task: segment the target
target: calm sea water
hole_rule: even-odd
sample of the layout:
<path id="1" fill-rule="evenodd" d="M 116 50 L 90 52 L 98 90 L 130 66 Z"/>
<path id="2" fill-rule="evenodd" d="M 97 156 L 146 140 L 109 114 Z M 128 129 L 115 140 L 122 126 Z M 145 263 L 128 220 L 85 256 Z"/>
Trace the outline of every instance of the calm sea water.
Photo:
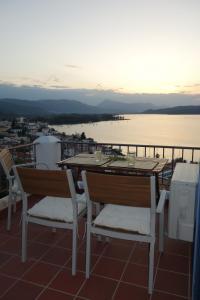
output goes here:
<path id="1" fill-rule="evenodd" d="M 67 134 L 80 133 L 84 131 L 87 137 L 91 137 L 98 142 L 119 143 L 142 144 L 172 145 L 183 146 L 200 146 L 200 115 L 172 115 L 136 115 L 132 114 L 130 115 L 124 115 L 128 120 L 114 121 L 110 121 L 87 124 L 52 126 L 60 132 L 64 132 Z"/>

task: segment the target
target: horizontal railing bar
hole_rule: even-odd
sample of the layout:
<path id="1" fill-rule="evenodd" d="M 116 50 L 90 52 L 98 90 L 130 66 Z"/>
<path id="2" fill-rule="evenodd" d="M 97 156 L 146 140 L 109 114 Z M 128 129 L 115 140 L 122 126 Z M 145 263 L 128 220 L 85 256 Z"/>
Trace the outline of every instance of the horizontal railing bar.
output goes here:
<path id="1" fill-rule="evenodd" d="M 109 146 L 132 147 L 154 148 L 167 149 L 175 149 L 194 150 L 200 150 L 200 147 L 194 146 L 181 146 L 175 145 L 177 146 L 167 145 L 162 145 L 144 144 L 140 144 L 118 143 L 110 143 L 92 142 L 88 143 L 86 142 L 68 141 L 61 141 L 57 143 L 65 144 L 82 145 L 86 145 L 90 146 L 95 145 Z M 13 150 L 23 148 L 30 147 L 36 145 L 35 143 L 28 143 L 30 144 L 16 145 L 18 146 L 9 147 L 9 150 Z"/>
<path id="2" fill-rule="evenodd" d="M 196 150 L 200 150 L 200 147 L 188 146 L 175 146 L 163 145 L 139 144 L 129 144 L 111 143 L 104 143 L 98 142 L 100 143 L 92 142 L 89 143 L 85 142 L 80 142 L 66 141 L 62 141 L 59 143 L 70 144 L 74 144 L 81 145 L 79 144 L 91 146 L 94 145 L 111 146 L 131 147 L 140 147 L 159 148 L 164 149 L 162 148 L 169 149 L 177 149 Z"/>

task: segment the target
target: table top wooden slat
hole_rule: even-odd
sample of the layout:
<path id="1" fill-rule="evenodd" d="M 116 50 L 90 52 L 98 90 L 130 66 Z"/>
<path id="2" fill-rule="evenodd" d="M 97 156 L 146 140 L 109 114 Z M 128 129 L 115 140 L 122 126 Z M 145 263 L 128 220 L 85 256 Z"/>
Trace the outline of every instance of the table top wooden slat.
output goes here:
<path id="1" fill-rule="evenodd" d="M 158 173 L 162 172 L 164 168 L 168 161 L 167 159 L 154 158 L 140 157 L 136 157 L 133 163 L 131 164 L 126 160 L 118 159 L 120 160 L 113 160 L 111 157 L 107 156 L 103 156 L 101 160 L 97 160 L 94 154 L 81 153 L 73 157 L 66 159 L 57 163 L 61 167 L 67 166 L 68 168 L 73 167 L 84 168 L 91 167 L 95 169 L 95 167 L 98 168 L 116 170 L 121 170 L 136 171 L 138 170 L 142 172 L 147 172 Z"/>

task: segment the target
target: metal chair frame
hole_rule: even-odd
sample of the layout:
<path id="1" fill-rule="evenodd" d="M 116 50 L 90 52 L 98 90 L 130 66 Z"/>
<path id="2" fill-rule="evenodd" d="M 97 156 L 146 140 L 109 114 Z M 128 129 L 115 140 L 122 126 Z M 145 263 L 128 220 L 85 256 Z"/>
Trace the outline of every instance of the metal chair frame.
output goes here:
<path id="1" fill-rule="evenodd" d="M 87 202 L 87 229 L 86 252 L 86 278 L 89 278 L 90 274 L 91 240 L 91 234 L 101 235 L 108 237 L 134 241 L 144 242 L 149 244 L 149 252 L 148 291 L 151 295 L 153 288 L 153 277 L 154 257 L 155 235 L 156 212 L 160 214 L 160 225 L 161 223 L 159 234 L 159 250 L 163 252 L 164 246 L 163 247 L 164 239 L 163 237 L 164 233 L 164 208 L 166 197 L 166 191 L 161 191 L 158 205 L 156 210 L 156 185 L 154 176 L 149 177 L 149 193 L 150 201 L 149 199 L 150 216 L 150 234 L 146 235 L 137 233 L 133 231 L 125 231 L 122 227 L 120 231 L 114 228 L 95 226 L 92 220 L 92 204 L 100 201 L 106 204 L 110 204 L 148 207 L 148 203 L 145 203 L 146 199 L 142 199 L 143 205 L 140 205 L 140 198 L 135 203 L 135 199 L 140 195 L 140 193 L 144 195 L 147 191 L 145 190 L 146 182 L 140 186 L 137 183 L 137 176 L 127 176 L 99 174 L 90 172 L 82 171 L 82 175 L 84 186 Z M 140 176 L 140 182 L 142 183 L 142 177 Z M 123 179 L 123 184 L 121 184 L 121 179 Z M 130 199 L 126 201 L 126 197 Z M 131 202 L 131 198 L 133 198 L 132 204 Z M 123 202 L 123 197 L 124 195 L 124 205 Z M 137 195 L 133 196 L 135 192 Z M 122 194 L 120 195 L 120 190 Z"/>
<path id="2" fill-rule="evenodd" d="M 78 206 L 76 193 L 73 179 L 71 170 L 62 171 L 60 170 L 45 170 L 33 169 L 17 167 L 15 165 L 14 170 L 22 195 L 23 206 L 22 213 L 22 262 L 25 262 L 27 259 L 27 240 L 28 224 L 33 223 L 45 226 L 52 227 L 53 229 L 58 228 L 68 229 L 72 230 L 72 275 L 76 275 L 77 255 L 77 241 L 78 219 L 86 213 L 84 209 L 78 216 Z M 73 210 L 73 222 L 71 223 L 64 222 L 28 215 L 28 199 L 27 194 L 33 194 L 33 193 L 39 195 L 67 198 L 70 194 L 71 198 Z M 53 182 L 55 177 L 55 183 Z M 58 188 L 61 187 L 61 190 Z"/>

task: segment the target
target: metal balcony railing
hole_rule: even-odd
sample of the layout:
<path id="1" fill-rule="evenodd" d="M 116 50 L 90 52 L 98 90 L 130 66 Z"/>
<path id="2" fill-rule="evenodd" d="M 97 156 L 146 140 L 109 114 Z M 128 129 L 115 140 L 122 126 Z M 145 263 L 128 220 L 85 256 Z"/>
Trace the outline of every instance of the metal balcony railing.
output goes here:
<path id="1" fill-rule="evenodd" d="M 68 142 L 61 141 L 61 158 L 64 159 L 73 156 L 82 152 L 92 153 L 96 150 L 101 150 L 107 154 L 111 154 L 115 153 L 118 154 L 125 155 L 129 152 L 135 152 L 136 156 L 147 157 L 154 157 L 167 158 L 169 162 L 165 171 L 161 175 L 162 180 L 166 178 L 170 178 L 173 172 L 176 162 L 180 161 L 184 162 L 197 163 L 200 161 L 200 147 L 177 146 L 173 146 L 141 144 L 129 144 L 107 143 L 85 142 L 80 141 L 76 142 L 72 141 Z M 35 150 L 36 144 L 27 144 L 10 148 L 15 162 L 19 163 L 31 161 L 35 161 L 36 157 L 35 156 L 36 151 Z M 5 178 L 3 174 L 1 167 L 0 169 L 0 192 L 2 189 L 2 185 L 5 185 Z"/>
<path id="2" fill-rule="evenodd" d="M 61 142 L 62 146 L 62 158 L 75 155 L 82 152 L 92 152 L 96 150 L 96 149 L 100 149 L 106 152 L 108 152 L 113 150 L 117 150 L 125 155 L 129 152 L 135 152 L 137 156 L 150 157 L 154 157 L 167 158 L 171 162 L 175 162 L 176 160 L 185 161 L 193 163 L 198 162 L 200 158 L 200 147 L 176 146 L 153 145 L 145 144 L 129 144 L 107 143 L 95 143 L 73 142 Z"/>

